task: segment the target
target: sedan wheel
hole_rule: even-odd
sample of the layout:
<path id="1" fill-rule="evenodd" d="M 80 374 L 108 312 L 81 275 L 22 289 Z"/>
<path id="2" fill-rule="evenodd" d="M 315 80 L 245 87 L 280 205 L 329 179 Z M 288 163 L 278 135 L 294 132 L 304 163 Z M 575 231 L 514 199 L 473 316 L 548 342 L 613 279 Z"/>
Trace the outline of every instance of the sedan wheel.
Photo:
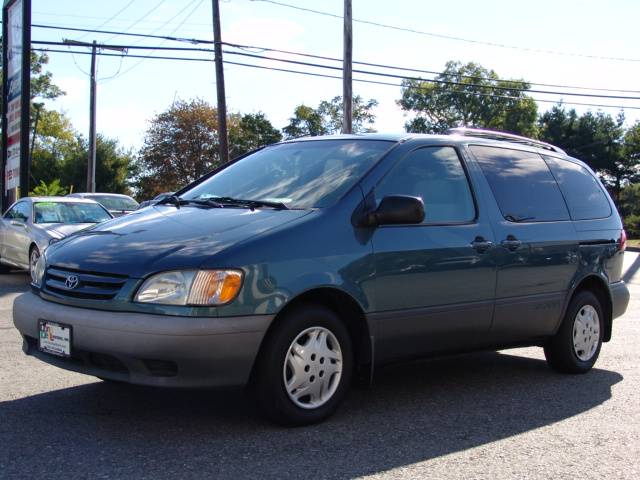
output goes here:
<path id="1" fill-rule="evenodd" d="M 36 280 L 35 277 L 35 268 L 38 261 L 40 257 L 40 253 L 37 247 L 35 246 L 31 248 L 30 256 L 29 269 L 31 280 L 34 284 Z"/>

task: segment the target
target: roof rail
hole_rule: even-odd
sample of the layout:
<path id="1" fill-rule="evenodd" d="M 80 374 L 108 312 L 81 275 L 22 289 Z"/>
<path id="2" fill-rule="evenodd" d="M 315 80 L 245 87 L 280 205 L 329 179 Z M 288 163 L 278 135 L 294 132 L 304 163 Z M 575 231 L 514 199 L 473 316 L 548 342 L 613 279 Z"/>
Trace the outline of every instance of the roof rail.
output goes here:
<path id="1" fill-rule="evenodd" d="M 514 143 L 527 145 L 567 155 L 565 151 L 558 147 L 548 143 L 526 137 L 495 130 L 473 128 L 461 127 L 449 128 L 445 133 L 449 135 L 458 135 L 476 137 L 510 142 Z"/>

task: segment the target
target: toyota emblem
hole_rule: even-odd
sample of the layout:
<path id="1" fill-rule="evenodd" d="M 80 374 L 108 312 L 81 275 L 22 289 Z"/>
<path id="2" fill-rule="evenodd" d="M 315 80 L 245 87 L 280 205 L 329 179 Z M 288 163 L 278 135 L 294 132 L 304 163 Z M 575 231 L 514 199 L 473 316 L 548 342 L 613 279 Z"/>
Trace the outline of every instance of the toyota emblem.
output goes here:
<path id="1" fill-rule="evenodd" d="M 69 290 L 74 289 L 78 286 L 79 282 L 78 276 L 74 275 L 68 275 L 65 281 L 65 284 L 66 288 L 71 289 Z"/>

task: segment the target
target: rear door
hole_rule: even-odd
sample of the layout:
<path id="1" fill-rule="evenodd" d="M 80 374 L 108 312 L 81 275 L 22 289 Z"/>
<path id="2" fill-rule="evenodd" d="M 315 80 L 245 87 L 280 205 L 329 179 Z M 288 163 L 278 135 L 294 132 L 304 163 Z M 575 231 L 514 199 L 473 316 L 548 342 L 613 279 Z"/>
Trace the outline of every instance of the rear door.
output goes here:
<path id="1" fill-rule="evenodd" d="M 377 313 L 373 315 L 377 331 L 376 357 L 382 361 L 446 350 L 467 348 L 478 343 L 480 338 L 489 331 L 492 316 L 496 270 L 490 254 L 493 235 L 486 215 L 478 208 L 472 185 L 466 168 L 457 149 L 452 146 L 422 146 L 410 152 L 396 163 L 375 187 L 375 198 L 378 203 L 385 196 L 397 194 L 422 197 L 425 207 L 426 216 L 423 224 L 382 226 L 374 230 L 372 238 L 376 271 L 375 289 Z"/>
<path id="2" fill-rule="evenodd" d="M 562 194 L 551 172 L 542 157 L 537 152 L 482 145 L 470 145 L 469 148 L 477 160 L 493 194 L 495 202 L 491 211 L 497 244 L 494 254 L 498 267 L 496 289 L 496 303 L 491 335 L 492 340 L 499 342 L 512 342 L 553 333 L 559 321 L 565 296 L 578 265 L 578 239 Z"/>

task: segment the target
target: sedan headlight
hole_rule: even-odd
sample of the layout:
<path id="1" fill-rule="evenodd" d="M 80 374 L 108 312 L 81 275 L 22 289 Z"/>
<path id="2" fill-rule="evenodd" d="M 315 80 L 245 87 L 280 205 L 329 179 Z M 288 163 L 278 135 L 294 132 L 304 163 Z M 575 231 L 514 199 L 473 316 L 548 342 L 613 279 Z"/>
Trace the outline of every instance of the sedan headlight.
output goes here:
<path id="1" fill-rule="evenodd" d="M 226 304 L 236 297 L 242 285 L 243 276 L 240 270 L 188 270 L 186 271 L 170 271 L 157 274 L 148 278 L 139 289 L 135 297 L 135 302 L 171 305 L 198 305 L 205 306 Z"/>
<path id="2" fill-rule="evenodd" d="M 41 255 L 38 259 L 33 271 L 32 280 L 32 284 L 37 287 L 41 287 L 44 275 L 46 268 L 46 263 L 45 256 Z"/>

